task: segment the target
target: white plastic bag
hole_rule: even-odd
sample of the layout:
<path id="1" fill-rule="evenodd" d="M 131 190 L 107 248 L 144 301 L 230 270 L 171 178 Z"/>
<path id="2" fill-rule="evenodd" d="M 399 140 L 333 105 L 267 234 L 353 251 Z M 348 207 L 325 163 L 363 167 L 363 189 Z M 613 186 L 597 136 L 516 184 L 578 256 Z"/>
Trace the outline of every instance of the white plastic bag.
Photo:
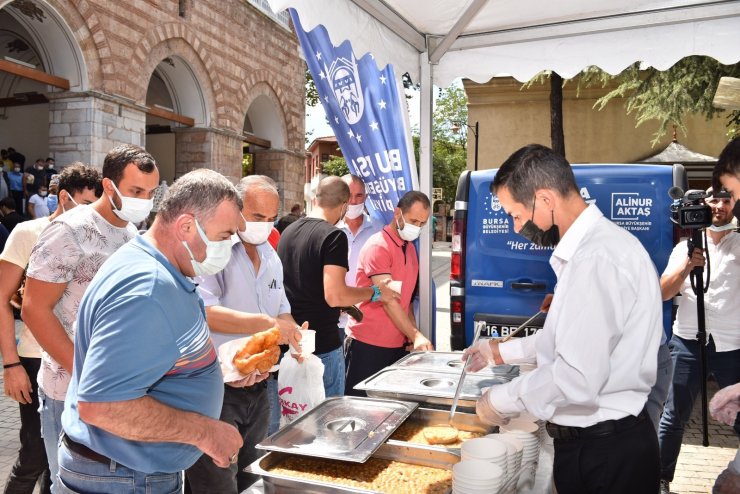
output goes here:
<path id="1" fill-rule="evenodd" d="M 323 381 L 324 365 L 316 355 L 307 355 L 301 364 L 289 354 L 285 354 L 280 363 L 280 371 L 278 375 L 278 395 L 281 408 L 281 418 L 280 423 L 281 427 L 291 423 L 325 399 L 325 393 Z"/>

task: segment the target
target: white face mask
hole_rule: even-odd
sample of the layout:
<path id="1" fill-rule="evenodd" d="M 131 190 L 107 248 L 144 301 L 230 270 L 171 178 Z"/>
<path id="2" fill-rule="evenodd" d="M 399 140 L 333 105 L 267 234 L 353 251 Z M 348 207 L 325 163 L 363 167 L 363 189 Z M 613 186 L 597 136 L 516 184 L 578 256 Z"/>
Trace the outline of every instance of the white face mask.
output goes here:
<path id="1" fill-rule="evenodd" d="M 364 202 L 356 205 L 348 205 L 347 210 L 345 217 L 349 219 L 355 219 L 362 215 L 364 211 Z"/>
<path id="2" fill-rule="evenodd" d="M 402 214 L 401 216 L 404 220 L 404 226 L 402 229 L 399 225 L 398 220 L 396 220 L 396 224 L 398 228 L 398 233 L 401 239 L 408 241 L 413 241 L 417 239 L 420 235 L 421 227 L 411 224 L 404 219 Z"/>
<path id="3" fill-rule="evenodd" d="M 38 193 L 40 197 L 46 197 L 48 193 L 47 191 L 39 191 L 39 193 Z"/>
<path id="4" fill-rule="evenodd" d="M 258 245 L 266 242 L 272 230 L 273 224 L 272 222 L 254 222 L 245 220 L 246 227 L 244 231 L 238 231 L 238 234 L 242 241 L 255 245 Z"/>
<path id="5" fill-rule="evenodd" d="M 115 184 L 111 181 L 114 190 L 121 200 L 121 207 L 119 210 L 110 196 L 108 198 L 112 206 L 113 212 L 121 219 L 136 224 L 142 222 L 147 218 L 153 207 L 153 199 L 143 199 L 123 196 L 117 188 Z"/>
<path id="6" fill-rule="evenodd" d="M 732 222 L 731 222 L 721 226 L 709 225 L 708 230 L 715 232 L 720 232 L 729 230 L 733 230 L 737 228 Z"/>
<path id="7" fill-rule="evenodd" d="M 70 201 L 75 205 L 69 209 L 71 209 L 79 205 L 69 193 L 68 196 L 68 197 Z M 67 212 L 66 211 L 63 204 L 61 204 L 63 213 Z"/>
<path id="8" fill-rule="evenodd" d="M 212 241 L 207 238 L 199 223 L 196 218 L 195 222 L 197 230 L 202 240 L 206 246 L 206 257 L 202 262 L 196 261 L 192 252 L 186 241 L 182 241 L 191 258 L 191 264 L 193 268 L 195 276 L 204 276 L 213 275 L 223 270 L 230 260 L 232 243 L 231 238 L 220 241 Z"/>

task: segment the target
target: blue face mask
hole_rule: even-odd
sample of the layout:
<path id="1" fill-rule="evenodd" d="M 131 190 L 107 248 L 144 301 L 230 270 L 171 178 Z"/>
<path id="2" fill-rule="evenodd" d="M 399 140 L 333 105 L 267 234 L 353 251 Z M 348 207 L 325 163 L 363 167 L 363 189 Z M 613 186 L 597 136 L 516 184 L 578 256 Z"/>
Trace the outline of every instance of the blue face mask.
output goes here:
<path id="1" fill-rule="evenodd" d="M 46 203 L 50 213 L 52 213 L 57 210 L 58 204 L 58 196 L 55 194 L 50 194 L 46 199 Z"/>

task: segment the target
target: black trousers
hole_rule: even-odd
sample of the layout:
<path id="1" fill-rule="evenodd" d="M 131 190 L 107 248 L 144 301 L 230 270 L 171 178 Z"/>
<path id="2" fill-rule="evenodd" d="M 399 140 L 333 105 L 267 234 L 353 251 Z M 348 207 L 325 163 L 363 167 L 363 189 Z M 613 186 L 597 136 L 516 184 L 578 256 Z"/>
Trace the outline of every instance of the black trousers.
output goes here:
<path id="1" fill-rule="evenodd" d="M 350 338 L 349 337 L 345 349 L 345 366 L 346 370 L 345 379 L 345 395 L 352 396 L 366 396 L 366 392 L 353 389 L 355 385 L 379 371 L 397 361 L 408 353 L 404 347 L 398 348 L 390 348 L 375 346 Z"/>
<path id="2" fill-rule="evenodd" d="M 212 458 L 204 454 L 185 473 L 185 492 L 195 494 L 237 494 L 245 490 L 261 477 L 241 471 L 262 455 L 260 451 L 255 449 L 255 445 L 262 441 L 267 435 L 269 420 L 269 406 L 267 390 L 267 382 L 263 381 L 252 386 L 244 388 L 235 388 L 225 385 L 224 400 L 220 420 L 236 427 L 242 436 L 244 443 L 239 452 L 237 462 L 228 468 L 220 468 L 213 462 Z"/>
<path id="3" fill-rule="evenodd" d="M 46 453 L 41 433 L 37 379 L 41 359 L 20 357 L 20 360 L 32 384 L 31 404 L 19 404 L 20 418 L 21 424 L 19 434 L 21 444 L 16 461 L 7 479 L 4 494 L 31 494 L 38 482 L 41 494 L 49 494 L 51 483 Z"/>
<path id="4" fill-rule="evenodd" d="M 554 439 L 554 478 L 558 494 L 655 494 L 659 488 L 659 451 L 657 439 L 652 423 L 648 420 L 642 420 L 630 428 L 606 437 L 568 440 Z"/>

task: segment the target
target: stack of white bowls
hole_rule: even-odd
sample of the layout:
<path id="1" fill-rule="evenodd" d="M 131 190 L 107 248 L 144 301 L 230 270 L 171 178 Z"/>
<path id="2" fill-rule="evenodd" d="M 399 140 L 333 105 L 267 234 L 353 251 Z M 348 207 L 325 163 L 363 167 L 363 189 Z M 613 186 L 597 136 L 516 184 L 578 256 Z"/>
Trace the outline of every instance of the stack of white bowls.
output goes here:
<path id="1" fill-rule="evenodd" d="M 539 430 L 539 426 L 533 422 L 518 418 L 510 420 L 508 424 L 500 426 L 500 431 L 504 434 L 512 435 L 521 441 L 523 446 L 522 465 L 529 464 L 535 464 L 538 460 L 540 447 Z"/>
<path id="2" fill-rule="evenodd" d="M 538 425 L 538 433 L 541 444 L 543 442 L 547 434 L 545 424 L 546 426 L 546 422 L 537 418 L 531 414 L 527 412 L 521 412 L 518 418 L 534 422 Z"/>
<path id="3" fill-rule="evenodd" d="M 505 473 L 503 469 L 497 465 L 481 460 L 470 459 L 468 460 L 463 460 L 453 466 L 452 494 L 497 494 L 500 490 L 504 483 Z"/>
<path id="4" fill-rule="evenodd" d="M 505 434 L 491 434 L 485 437 L 494 439 L 505 444 L 507 448 L 507 476 L 506 481 L 517 475 L 520 469 L 523 455 L 523 444 L 515 435 Z"/>
<path id="5" fill-rule="evenodd" d="M 479 460 L 496 465 L 502 469 L 506 478 L 508 469 L 507 456 L 507 449 L 506 444 L 495 439 L 484 437 L 466 440 L 461 447 L 461 458 L 463 461 L 468 460 Z"/>

